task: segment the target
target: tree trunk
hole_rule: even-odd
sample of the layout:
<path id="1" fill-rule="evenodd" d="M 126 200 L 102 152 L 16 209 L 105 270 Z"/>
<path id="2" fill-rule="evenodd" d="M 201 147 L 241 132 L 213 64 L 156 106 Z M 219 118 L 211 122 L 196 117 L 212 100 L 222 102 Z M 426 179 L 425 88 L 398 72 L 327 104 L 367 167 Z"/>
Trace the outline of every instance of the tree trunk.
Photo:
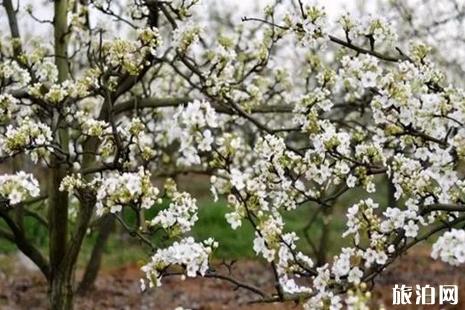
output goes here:
<path id="1" fill-rule="evenodd" d="M 52 158 L 48 184 L 49 204 L 48 209 L 49 231 L 50 280 L 49 281 L 49 297 L 51 310 L 68 310 L 73 308 L 73 291 L 72 270 L 75 264 L 71 262 L 67 256 L 68 248 L 68 194 L 65 192 L 60 192 L 59 188 L 61 181 L 66 174 L 66 165 L 58 158 Z M 67 39 L 68 29 L 67 19 L 68 9 L 68 0 L 54 0 L 54 40 L 55 64 L 58 70 L 58 81 L 61 83 L 69 78 L 68 51 Z M 61 148 L 68 153 L 68 144 L 69 140 L 67 128 L 60 128 L 60 118 L 57 111 L 53 111 L 53 129 L 58 131 L 58 142 Z"/>
<path id="2" fill-rule="evenodd" d="M 396 207 L 397 207 L 397 201 L 395 197 L 396 188 L 395 187 L 392 182 L 388 176 L 386 176 L 387 194 L 387 200 L 388 206 L 393 208 Z"/>
<path id="3" fill-rule="evenodd" d="M 66 251 L 68 235 L 68 197 L 66 192 L 59 192 L 58 188 L 62 179 L 63 174 L 60 168 L 54 168 L 48 173 L 50 174 L 48 182 L 49 192 L 49 210 L 48 214 L 49 232 L 49 246 L 50 268 L 50 281 L 49 285 L 50 293 L 50 300 L 52 309 L 61 309 L 58 307 L 63 305 L 64 301 L 57 300 L 62 296 L 64 297 L 62 289 L 58 287 L 67 279 L 62 274 L 61 265 L 62 267 Z M 62 308 L 66 310 L 70 308 Z"/>
<path id="4" fill-rule="evenodd" d="M 325 207 L 323 211 L 323 224 L 320 238 L 318 251 L 317 256 L 317 265 L 319 266 L 323 266 L 327 261 L 328 242 L 330 239 L 330 229 L 332 212 L 332 208 Z"/>
<path id="5" fill-rule="evenodd" d="M 81 282 L 78 288 L 78 295 L 85 295 L 89 290 L 93 288 L 99 272 L 101 264 L 103 254 L 106 243 L 110 235 L 114 225 L 114 217 L 111 215 L 106 215 L 99 224 L 98 229 L 99 230 L 97 238 L 92 251 L 91 256 L 87 265 Z"/>
<path id="6" fill-rule="evenodd" d="M 67 272 L 63 270 L 63 271 L 56 273 L 54 277 L 51 279 L 50 286 L 50 305 L 52 310 L 69 310 L 73 309 L 73 281 L 71 276 Z"/>
<path id="7" fill-rule="evenodd" d="M 91 218 L 95 204 L 95 198 L 93 193 L 89 193 L 84 190 L 79 193 L 80 207 L 77 218 L 76 227 L 69 242 L 64 256 L 61 262 L 54 271 L 50 280 L 50 299 L 51 309 L 69 310 L 73 308 L 74 278 L 76 263 L 80 252 L 81 246 L 85 237 L 89 222 Z"/>

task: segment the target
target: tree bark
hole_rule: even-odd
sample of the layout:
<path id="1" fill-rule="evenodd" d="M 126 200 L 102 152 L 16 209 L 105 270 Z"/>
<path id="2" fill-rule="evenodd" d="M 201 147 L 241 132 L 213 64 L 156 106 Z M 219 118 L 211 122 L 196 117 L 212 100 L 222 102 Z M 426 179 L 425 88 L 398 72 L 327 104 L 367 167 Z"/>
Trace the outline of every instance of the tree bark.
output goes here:
<path id="1" fill-rule="evenodd" d="M 327 254 L 328 242 L 330 239 L 330 228 L 331 220 L 332 208 L 329 208 L 325 207 L 323 211 L 323 224 L 321 232 L 317 256 L 317 265 L 319 266 L 323 266 L 327 261 Z"/>
<path id="2" fill-rule="evenodd" d="M 23 230 L 21 230 L 11 217 L 4 211 L 0 211 L 0 218 L 2 218 L 9 227 L 13 235 L 6 235 L 8 239 L 14 242 L 19 250 L 21 251 L 36 264 L 46 278 L 46 279 L 50 279 L 50 265 L 42 254 L 32 243 L 28 241 L 25 235 Z"/>
<path id="3" fill-rule="evenodd" d="M 386 176 L 387 194 L 387 202 L 389 207 L 397 207 L 397 201 L 395 197 L 396 188 L 395 187 L 392 182 L 388 176 Z"/>
<path id="4" fill-rule="evenodd" d="M 3 5 L 5 8 L 8 18 L 9 25 L 10 31 L 12 38 L 16 39 L 16 42 L 13 42 L 13 52 L 16 59 L 21 53 L 22 52 L 20 35 L 18 25 L 16 14 L 16 12 L 13 6 L 13 4 L 11 0 L 4 0 Z"/>
<path id="5" fill-rule="evenodd" d="M 79 285 L 77 293 L 80 295 L 84 295 L 90 291 L 93 288 L 99 272 L 104 251 L 106 243 L 111 233 L 114 226 L 114 217 L 110 215 L 106 215 L 99 224 L 98 229 L 98 235 L 92 251 L 91 256 L 86 267 L 83 277 Z"/>
<path id="6" fill-rule="evenodd" d="M 50 284 L 50 305 L 52 310 L 66 310 L 73 309 L 73 291 L 72 280 L 69 276 L 64 270 L 58 271 L 55 270 L 55 273 L 52 278 Z"/>
<path id="7" fill-rule="evenodd" d="M 77 220 L 76 227 L 62 260 L 55 270 L 50 282 L 50 299 L 51 309 L 55 310 L 66 310 L 73 309 L 74 279 L 75 268 L 80 251 L 95 205 L 95 193 L 89 192 L 84 190 L 79 193 L 80 203 L 80 207 Z"/>
<path id="8" fill-rule="evenodd" d="M 69 270 L 69 262 L 65 259 L 68 243 L 68 194 L 65 192 L 60 192 L 59 188 L 61 181 L 66 174 L 66 167 L 59 159 L 55 158 L 51 160 L 48 183 L 49 193 L 48 219 L 49 221 L 49 245 L 50 267 L 49 295 L 51 309 L 55 310 L 67 310 L 73 308 L 73 303 L 72 276 Z M 67 23 L 68 5 L 68 0 L 54 0 L 54 41 L 55 61 L 58 71 L 58 80 L 60 83 L 68 79 L 69 75 L 69 70 L 67 52 L 67 35 L 68 27 Z M 57 130 L 60 147 L 67 152 L 68 149 L 68 132 L 66 128 L 62 128 Z M 53 120 L 55 129 L 60 127 L 59 111 L 54 110 Z"/>

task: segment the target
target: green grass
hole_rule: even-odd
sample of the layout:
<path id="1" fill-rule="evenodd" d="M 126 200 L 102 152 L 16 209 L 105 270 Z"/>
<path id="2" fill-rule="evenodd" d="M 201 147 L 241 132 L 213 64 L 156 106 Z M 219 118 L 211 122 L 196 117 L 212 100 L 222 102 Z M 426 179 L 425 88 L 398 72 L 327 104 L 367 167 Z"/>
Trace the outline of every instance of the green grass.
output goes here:
<path id="1" fill-rule="evenodd" d="M 243 221 L 242 225 L 235 230 L 231 229 L 230 225 L 226 222 L 225 215 L 229 210 L 225 203 L 221 201 L 215 203 L 205 200 L 199 203 L 199 219 L 192 231 L 192 236 L 197 240 L 203 240 L 212 237 L 219 243 L 219 247 L 215 251 L 213 256 L 217 259 L 237 259 L 244 258 L 251 259 L 256 258 L 255 254 L 252 248 L 254 236 L 254 231 L 251 225 L 248 221 Z M 120 230 L 112 236 L 107 245 L 104 265 L 117 267 L 132 262 L 140 263 L 147 260 L 149 252 L 146 248 L 135 239 L 124 233 L 125 232 Z M 311 206 L 305 206 L 292 211 L 285 212 L 284 217 L 286 225 L 286 231 L 295 231 L 300 238 L 298 243 L 299 247 L 304 253 L 312 254 L 311 248 L 304 237 L 303 230 L 315 209 Z M 336 215 L 331 222 L 331 233 L 330 237 L 331 241 L 328 245 L 328 253 L 333 254 L 345 243 L 339 238 L 333 238 L 339 234 L 345 229 L 343 216 Z M 319 240 L 323 223 L 319 218 L 309 231 L 309 234 L 316 243 Z M 162 247 L 169 245 L 164 236 L 159 234 L 151 239 L 157 246 Z M 83 257 L 86 257 L 90 251 L 90 246 L 88 242 L 84 247 L 83 252 Z M 136 220 L 130 216 L 125 217 L 130 222 Z M 155 214 L 149 214 L 150 217 Z"/>
<path id="2" fill-rule="evenodd" d="M 212 202 L 205 193 L 205 189 L 198 189 L 205 184 L 190 182 L 195 186 L 200 187 L 187 191 L 192 192 L 198 192 L 199 219 L 192 229 L 191 235 L 198 241 L 212 237 L 220 244 L 214 253 L 214 259 L 258 259 L 253 250 L 254 231 L 249 222 L 244 220 L 238 229 L 233 230 L 226 221 L 225 216 L 230 210 L 224 201 Z M 362 189 L 354 189 L 341 196 L 334 207 L 330 216 L 326 219 L 329 223 L 329 234 L 325 248 L 327 257 L 339 253 L 341 247 L 351 246 L 351 238 L 340 238 L 346 226 L 346 212 L 348 207 L 361 200 L 370 197 L 380 205 L 378 212 L 382 212 L 387 206 L 387 186 L 381 186 L 386 180 L 379 178 L 376 180 L 379 185 L 375 194 L 368 194 Z M 119 268 L 131 264 L 143 265 L 150 258 L 151 252 L 149 248 L 143 244 L 136 238 L 129 235 L 117 222 L 116 227 L 105 247 L 102 265 L 105 269 Z M 320 207 L 315 205 L 308 204 L 299 207 L 295 210 L 282 212 L 286 232 L 295 231 L 300 240 L 296 243 L 300 251 L 315 258 L 313 249 L 305 237 L 304 230 L 307 224 Z M 37 223 L 35 219 L 26 217 L 24 224 L 27 236 L 45 255 L 48 250 L 48 234 L 44 227 Z M 96 232 L 87 236 L 83 244 L 78 263 L 78 268 L 84 268 L 90 256 L 96 236 Z M 322 214 L 320 213 L 307 233 L 313 244 L 318 247 L 324 225 Z M 158 248 L 166 247 L 172 242 L 164 232 L 160 231 L 150 239 Z M 13 253 L 17 251 L 16 246 L 0 237 L 0 254 Z M 154 217 L 158 211 L 169 206 L 166 200 L 163 204 L 146 212 L 146 220 Z M 2 270 L 12 269 L 8 265 L 14 262 L 9 255 L 0 255 Z M 123 216 L 130 226 L 134 226 L 136 222 L 135 214 L 129 210 L 125 210 Z M 5 223 L 0 220 L 0 229 L 8 231 Z M 43 207 L 35 206 L 35 211 L 44 212 Z M 11 216 L 15 216 L 15 210 L 11 210 Z M 433 243 L 433 238 L 426 243 Z"/>
<path id="3" fill-rule="evenodd" d="M 219 246 L 215 253 L 218 258 L 223 258 L 234 259 L 244 257 L 252 257 L 254 254 L 252 249 L 252 245 L 254 237 L 254 232 L 250 223 L 246 221 L 243 221 L 242 225 L 235 230 L 231 229 L 230 225 L 226 222 L 225 215 L 229 211 L 224 202 L 212 203 L 206 202 L 201 204 L 199 212 L 199 219 L 193 229 L 193 235 L 198 241 L 212 237 L 219 242 Z"/>
<path id="4" fill-rule="evenodd" d="M 225 219 L 225 214 L 229 211 L 227 206 L 223 202 L 213 203 L 206 202 L 201 206 L 199 214 L 199 220 L 193 230 L 193 236 L 200 240 L 212 237 L 219 242 L 219 246 L 215 253 L 217 258 L 226 258 L 230 259 L 255 257 L 252 247 L 254 236 L 254 231 L 251 225 L 248 221 L 243 221 L 242 226 L 233 231 Z M 291 211 L 284 211 L 283 216 L 285 223 L 285 231 L 295 231 L 300 239 L 298 243 L 299 247 L 304 253 L 311 254 L 311 248 L 304 236 L 304 229 L 315 211 L 315 206 L 306 205 Z M 333 237 L 339 235 L 344 231 L 345 227 L 344 215 L 340 214 L 332 217 L 330 224 L 330 230 Z M 307 233 L 314 242 L 318 241 L 321 234 L 323 223 L 322 219 L 317 219 Z M 345 242 L 339 238 L 334 238 L 328 245 L 328 253 L 334 253 Z"/>
<path id="5" fill-rule="evenodd" d="M 212 237 L 220 244 L 213 255 L 218 259 L 256 258 L 252 248 L 254 236 L 254 232 L 250 223 L 244 220 L 239 228 L 234 231 L 226 221 L 225 215 L 229 210 L 224 201 L 214 202 L 202 198 L 199 202 L 199 219 L 192 231 L 192 235 L 197 240 L 202 240 Z M 116 231 L 112 235 L 105 249 L 104 265 L 117 267 L 132 262 L 139 262 L 147 260 L 150 251 L 136 239 L 125 232 L 117 222 Z M 300 250 L 307 254 L 312 254 L 311 248 L 304 236 L 303 230 L 317 208 L 310 205 L 300 206 L 295 210 L 282 212 L 286 224 L 285 231 L 295 231 L 300 239 L 298 243 Z M 343 208 L 339 208 L 331 218 L 330 225 L 331 234 L 327 248 L 329 254 L 334 254 L 346 241 L 337 236 L 344 232 L 345 218 Z M 46 253 L 47 247 L 47 231 L 31 219 L 26 219 L 27 236 Z M 96 234 L 91 234 L 84 242 L 79 264 L 82 268 L 90 254 Z M 308 233 L 313 242 L 317 243 L 320 237 L 323 224 L 323 220 L 319 216 Z M 165 235 L 159 233 L 151 239 L 159 247 L 164 247 L 171 244 Z M 7 241 L 0 239 L 0 253 L 8 253 L 16 250 L 15 246 Z M 124 216 L 127 222 L 131 224 L 135 223 L 135 215 L 131 212 L 126 212 Z M 152 218 L 158 212 L 151 210 L 146 214 L 146 218 Z M 4 228 L 4 223 L 0 222 L 0 227 Z M 167 206 L 166 201 L 162 208 Z"/>

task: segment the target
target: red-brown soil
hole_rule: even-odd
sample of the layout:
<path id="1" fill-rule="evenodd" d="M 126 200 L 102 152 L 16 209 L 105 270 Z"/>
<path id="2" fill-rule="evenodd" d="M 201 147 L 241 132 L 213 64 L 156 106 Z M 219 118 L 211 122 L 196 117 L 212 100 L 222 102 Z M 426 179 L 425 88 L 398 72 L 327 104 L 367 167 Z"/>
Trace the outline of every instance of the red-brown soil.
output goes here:
<path id="1" fill-rule="evenodd" d="M 233 290 L 233 286 L 223 281 L 216 279 L 187 279 L 183 281 L 178 276 L 165 279 L 162 287 L 145 293 L 140 292 L 139 280 L 141 276 L 138 266 L 134 265 L 129 265 L 122 268 L 103 270 L 94 290 L 87 297 L 77 297 L 76 309 L 163 309 L 173 309 L 179 306 L 191 309 L 249 309 L 253 310 L 274 309 L 301 309 L 301 307 L 292 303 L 282 304 L 250 304 L 256 297 L 252 293 L 239 289 Z M 378 308 L 382 304 L 388 309 L 439 309 L 439 306 L 404 306 L 396 307 L 392 306 L 391 294 L 394 284 L 419 285 L 429 284 L 436 287 L 441 284 L 459 284 L 459 305 L 448 307 L 441 309 L 465 309 L 465 267 L 455 268 L 430 259 L 426 250 L 416 249 L 392 266 L 376 281 L 373 296 L 374 308 Z M 0 266 L 0 309 L 12 310 L 21 309 L 47 309 L 46 297 L 47 291 L 45 282 L 39 273 L 15 267 L 8 270 Z M 242 261 L 235 264 L 233 268 L 234 277 L 253 284 L 269 291 L 273 286 L 272 275 L 264 265 L 254 261 Z M 219 271 L 227 272 L 225 267 L 218 267 Z"/>

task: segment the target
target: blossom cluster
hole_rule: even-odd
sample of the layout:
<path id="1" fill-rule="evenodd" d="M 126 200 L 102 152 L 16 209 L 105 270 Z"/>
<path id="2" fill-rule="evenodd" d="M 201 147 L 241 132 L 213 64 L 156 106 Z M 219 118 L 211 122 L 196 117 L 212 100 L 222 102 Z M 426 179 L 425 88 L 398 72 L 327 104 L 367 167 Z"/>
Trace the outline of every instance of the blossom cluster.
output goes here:
<path id="1" fill-rule="evenodd" d="M 213 250 L 218 244 L 212 239 L 207 240 L 202 243 L 196 243 L 193 237 L 188 237 L 179 241 L 176 241 L 169 247 L 165 249 L 159 249 L 152 257 L 150 262 L 142 267 L 141 270 L 145 273 L 146 281 L 142 280 L 141 283 L 142 290 L 146 290 L 147 283 L 149 287 L 156 287 L 161 286 L 161 282 L 163 275 L 162 271 L 172 265 L 178 265 L 184 267 L 188 277 L 195 277 L 198 275 L 205 275 L 208 270 L 208 266 L 209 258 Z"/>
<path id="2" fill-rule="evenodd" d="M 116 71 L 121 70 L 132 75 L 137 75 L 146 65 L 148 55 L 155 56 L 157 48 L 162 42 L 158 29 L 153 27 L 138 30 L 138 40 L 129 40 L 118 38 L 104 42 L 102 49 L 105 59 L 110 66 L 108 69 L 111 71 Z"/>
<path id="3" fill-rule="evenodd" d="M 455 266 L 465 263 L 465 250 L 464 246 L 465 236 L 465 231 L 458 229 L 453 229 L 443 234 L 434 244 L 432 249 L 431 256 L 435 259 L 439 258 L 443 261 Z"/>
<path id="4" fill-rule="evenodd" d="M 198 219 L 197 213 L 198 209 L 195 198 L 192 198 L 190 194 L 185 192 L 179 192 L 174 182 L 168 181 L 165 187 L 166 191 L 165 195 L 168 200 L 169 198 L 169 204 L 168 208 L 160 211 L 157 214 L 150 222 L 150 226 L 159 225 L 165 229 L 169 229 L 171 236 L 188 233 Z"/>
<path id="5" fill-rule="evenodd" d="M 9 206 L 14 205 L 19 203 L 25 200 L 30 197 L 38 197 L 40 193 L 40 189 L 39 184 L 32 174 L 28 174 L 21 171 L 16 174 L 12 175 L 6 174 L 0 176 L 0 197 L 7 200 Z"/>
<path id="6" fill-rule="evenodd" d="M 199 39 L 199 35 L 202 31 L 202 28 L 189 22 L 183 24 L 173 32 L 173 44 L 179 52 L 183 54 L 187 53 L 189 48 L 196 43 Z"/>
<path id="7" fill-rule="evenodd" d="M 181 106 L 177 108 L 171 119 L 166 117 L 163 122 L 159 124 L 158 129 L 161 133 L 157 137 L 158 142 L 162 145 L 167 146 L 175 142 L 179 142 L 179 148 L 180 156 L 177 160 L 177 165 L 186 166 L 197 165 L 201 163 L 201 158 L 199 153 L 204 152 L 211 151 L 214 141 L 214 136 L 212 130 L 218 126 L 219 122 L 217 114 L 208 101 L 195 101 L 188 103 L 185 107 Z"/>
<path id="8" fill-rule="evenodd" d="M 325 43 L 327 39 L 326 28 L 326 12 L 323 7 L 315 6 L 309 6 L 305 8 L 305 18 L 301 19 L 294 17 L 293 14 L 287 14 L 284 18 L 287 27 L 294 30 L 299 42 L 305 46 L 316 47 L 320 45 Z"/>
<path id="9" fill-rule="evenodd" d="M 101 138 L 103 135 L 108 134 L 111 132 L 110 126 L 107 122 L 100 120 L 93 119 L 91 116 L 86 113 L 82 112 L 84 111 L 79 111 L 76 116 L 76 117 L 80 123 L 80 126 L 83 134 L 90 136 L 99 137 Z"/>
<path id="10" fill-rule="evenodd" d="M 46 156 L 49 151 L 50 145 L 53 139 L 51 130 L 47 124 L 36 122 L 29 118 L 25 118 L 20 121 L 19 126 L 8 125 L 3 136 L 0 137 L 0 153 L 12 155 L 19 152 L 25 151 L 31 154 L 31 158 L 35 161 L 37 161 L 38 157 Z"/>
<path id="11" fill-rule="evenodd" d="M 66 80 L 61 83 L 56 83 L 56 77 L 54 73 L 38 73 L 43 75 L 39 81 L 29 85 L 27 91 L 33 97 L 44 101 L 53 106 L 57 106 L 63 104 L 68 99 L 72 98 L 74 99 L 86 97 L 97 84 L 98 86 L 98 78 L 100 74 L 99 69 L 89 69 L 84 72 L 84 74 L 75 81 L 71 80 Z M 46 78 L 50 80 L 45 81 L 41 80 Z M 53 67 L 54 63 L 47 66 Z M 37 70 L 39 70 L 43 67 L 38 67 Z"/>
<path id="12" fill-rule="evenodd" d="M 147 209 L 151 208 L 155 203 L 159 203 L 159 190 L 151 184 L 150 173 L 141 168 L 138 172 L 126 172 L 121 174 L 115 173 L 103 178 L 100 185 L 97 190 L 97 201 L 96 208 L 98 216 L 108 212 L 113 213 L 120 212 L 124 206 L 132 205 Z"/>
<path id="13" fill-rule="evenodd" d="M 11 61 L 9 60 L 4 62 L 0 63 L 0 79 L 9 82 L 8 84 L 12 84 L 14 88 L 19 89 L 28 85 L 31 80 L 31 77 L 28 71 L 21 67 L 17 61 Z"/>

